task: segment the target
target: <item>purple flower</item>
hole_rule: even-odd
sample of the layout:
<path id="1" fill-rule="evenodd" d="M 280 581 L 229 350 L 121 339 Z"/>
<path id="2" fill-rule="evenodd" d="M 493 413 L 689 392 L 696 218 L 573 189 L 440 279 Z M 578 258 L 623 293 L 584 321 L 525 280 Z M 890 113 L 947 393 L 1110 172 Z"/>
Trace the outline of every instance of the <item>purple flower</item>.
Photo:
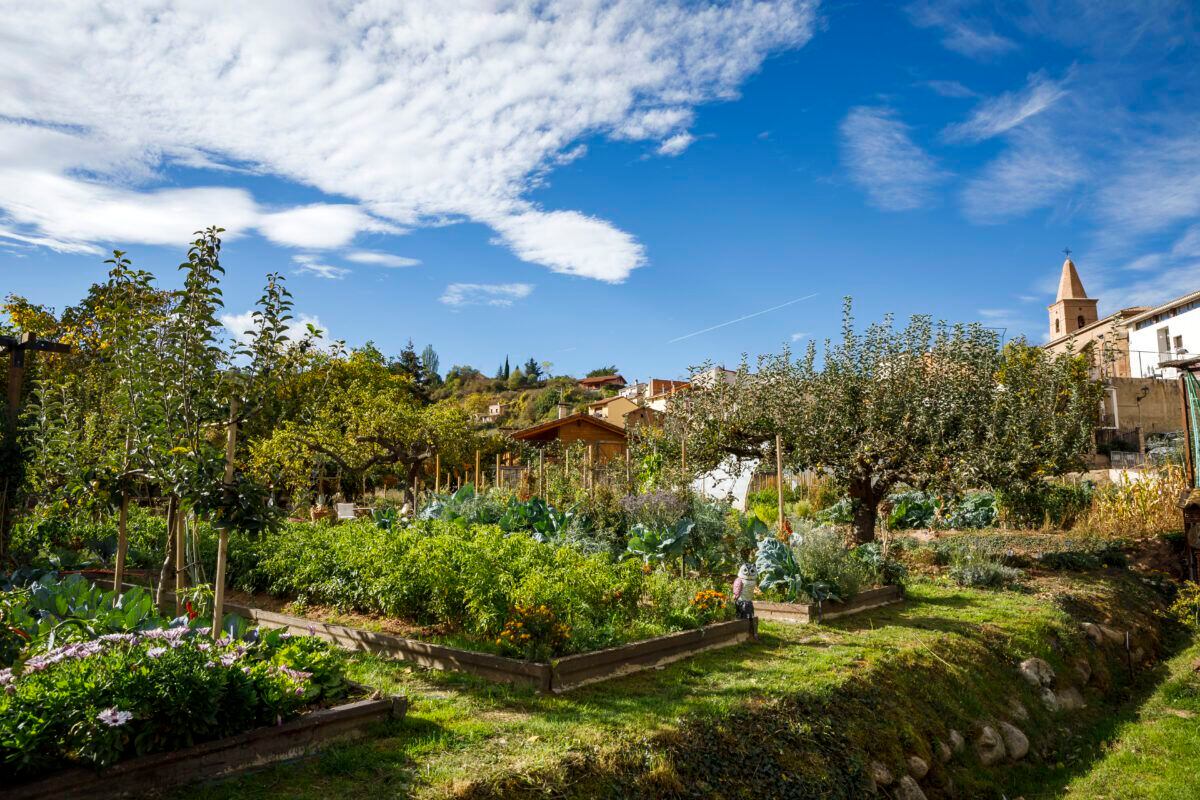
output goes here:
<path id="1" fill-rule="evenodd" d="M 207 642 L 196 642 L 196 649 L 202 652 L 207 652 L 211 648 L 211 644 Z"/>
<path id="2" fill-rule="evenodd" d="M 100 712 L 97 716 L 98 720 L 109 727 L 117 727 L 122 726 L 129 722 L 134 716 L 131 712 L 120 710 L 114 707 Z"/>
<path id="3" fill-rule="evenodd" d="M 223 654 L 218 658 L 222 666 L 229 667 L 233 665 L 238 659 L 240 654 L 231 652 Z"/>
<path id="4" fill-rule="evenodd" d="M 158 658 L 168 651 L 166 647 L 154 647 L 147 650 L 147 654 L 150 658 L 154 659 Z"/>

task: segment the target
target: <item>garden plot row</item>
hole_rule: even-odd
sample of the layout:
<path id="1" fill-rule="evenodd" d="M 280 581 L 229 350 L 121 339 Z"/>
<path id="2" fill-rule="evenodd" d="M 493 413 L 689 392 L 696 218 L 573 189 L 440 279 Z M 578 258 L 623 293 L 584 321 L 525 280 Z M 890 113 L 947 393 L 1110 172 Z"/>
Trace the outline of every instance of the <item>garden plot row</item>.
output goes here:
<path id="1" fill-rule="evenodd" d="M 731 646 L 757 638 L 757 621 L 752 619 L 722 622 L 629 644 L 540 662 L 526 661 L 424 642 L 394 635 L 334 624 L 232 604 L 228 611 L 244 616 L 262 627 L 285 628 L 294 633 L 316 635 L 347 649 L 377 653 L 415 663 L 428 668 L 468 673 L 498 682 L 531 686 L 541 692 L 561 693 L 585 685 L 664 665 L 709 650 Z"/>
<path id="2" fill-rule="evenodd" d="M 892 586 L 864 591 L 848 603 L 802 604 L 758 602 L 755 606 L 758 618 L 721 622 L 628 644 L 544 661 L 526 661 L 295 616 L 234 604 L 227 609 L 265 628 L 286 628 L 293 633 L 315 635 L 348 650 L 376 653 L 412 662 L 430 669 L 461 672 L 504 683 L 530 686 L 540 692 L 561 693 L 590 684 L 658 667 L 711 650 L 732 646 L 756 639 L 759 618 L 790 623 L 805 623 L 842 617 L 901 601 L 901 588 Z M 163 601 L 174 604 L 170 596 Z"/>

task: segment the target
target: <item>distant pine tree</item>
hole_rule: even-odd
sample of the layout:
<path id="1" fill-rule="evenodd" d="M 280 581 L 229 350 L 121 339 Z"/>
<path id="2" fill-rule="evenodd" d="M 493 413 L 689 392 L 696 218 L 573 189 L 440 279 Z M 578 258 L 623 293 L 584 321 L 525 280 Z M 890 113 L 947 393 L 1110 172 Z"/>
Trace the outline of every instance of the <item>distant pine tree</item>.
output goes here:
<path id="1" fill-rule="evenodd" d="M 509 380 L 511 373 L 509 359 L 506 354 L 503 371 L 503 380 Z"/>

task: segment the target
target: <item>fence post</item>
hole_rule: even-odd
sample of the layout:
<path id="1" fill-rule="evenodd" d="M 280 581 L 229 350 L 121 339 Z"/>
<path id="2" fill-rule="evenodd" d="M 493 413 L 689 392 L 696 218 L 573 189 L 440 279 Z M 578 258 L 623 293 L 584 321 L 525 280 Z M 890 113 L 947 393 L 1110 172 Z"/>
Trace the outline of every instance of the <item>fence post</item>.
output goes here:
<path id="1" fill-rule="evenodd" d="M 778 523 L 780 532 L 784 531 L 784 505 L 782 443 L 781 435 L 777 433 L 775 438 L 776 454 L 777 480 L 777 501 Z"/>
<path id="2" fill-rule="evenodd" d="M 497 452 L 495 462 L 495 487 L 500 489 L 501 485 L 500 469 L 501 471 L 501 454 Z"/>
<path id="3" fill-rule="evenodd" d="M 441 487 L 440 453 L 435 452 L 435 485 L 434 490 L 436 494 L 440 493 Z"/>
<path id="4" fill-rule="evenodd" d="M 222 636 L 225 589 L 226 565 L 229 536 L 229 529 L 225 524 L 218 528 L 218 547 L 214 591 L 212 635 L 218 639 Z M 236 396 L 230 400 L 230 413 L 227 431 L 226 456 L 223 491 L 228 491 L 233 484 L 234 478 L 238 402 Z"/>
<path id="5" fill-rule="evenodd" d="M 545 466 L 544 449 L 539 447 L 539 496 L 544 500 L 546 499 L 545 476 Z"/>
<path id="6" fill-rule="evenodd" d="M 180 616 L 183 612 L 183 594 L 187 587 L 187 574 L 186 515 L 181 503 L 175 500 L 173 494 L 172 501 L 176 503 L 172 513 L 174 518 L 173 530 L 175 553 L 175 578 L 176 616 Z M 169 517 L 169 527 L 171 522 Z"/>

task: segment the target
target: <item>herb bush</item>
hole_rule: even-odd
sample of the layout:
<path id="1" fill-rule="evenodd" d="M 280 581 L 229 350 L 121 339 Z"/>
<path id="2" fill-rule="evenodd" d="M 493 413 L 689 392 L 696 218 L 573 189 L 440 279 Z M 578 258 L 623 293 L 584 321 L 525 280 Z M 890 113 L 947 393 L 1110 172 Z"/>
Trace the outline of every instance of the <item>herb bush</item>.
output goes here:
<path id="1" fill-rule="evenodd" d="M 238 546 L 245 549 L 231 562 L 231 579 L 242 589 L 295 597 L 298 601 L 397 617 L 466 634 L 473 642 L 490 650 L 518 607 L 546 607 L 571 633 L 552 647 L 554 655 L 592 649 L 698 624 L 694 615 L 681 614 L 651 594 L 652 577 L 633 561 L 615 562 L 607 556 L 539 542 L 523 534 L 507 534 L 495 525 L 464 525 L 429 519 L 399 530 L 384 531 L 368 521 L 332 526 L 294 524 Z M 690 595 L 678 603 L 686 609 Z"/>
<path id="2" fill-rule="evenodd" d="M 897 583 L 905 576 L 904 568 L 888 557 L 879 543 L 870 543 L 848 550 L 840 533 L 832 529 L 809 523 L 800 525 L 787 544 L 774 537 L 765 537 L 759 541 L 756 563 L 759 571 L 759 585 L 764 591 L 786 602 L 823 602 L 829 600 L 845 602 L 853 598 L 865 585 Z"/>
<path id="3" fill-rule="evenodd" d="M 0 672 L 0 762 L 8 774 L 28 779 L 71 765 L 103 767 L 133 756 L 176 749 L 291 718 L 307 705 L 345 694 L 343 657 L 326 644 L 311 637 L 290 637 L 282 631 L 270 631 L 256 641 L 211 640 L 205 628 L 176 627 L 136 633 L 110 634 L 94 640 L 68 644 L 28 658 Z"/>

